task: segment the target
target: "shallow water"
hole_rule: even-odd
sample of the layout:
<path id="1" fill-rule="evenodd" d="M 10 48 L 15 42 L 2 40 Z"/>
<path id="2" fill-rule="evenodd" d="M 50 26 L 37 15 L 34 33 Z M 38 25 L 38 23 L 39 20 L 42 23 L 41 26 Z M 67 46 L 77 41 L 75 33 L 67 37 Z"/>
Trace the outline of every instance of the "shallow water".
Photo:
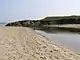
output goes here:
<path id="1" fill-rule="evenodd" d="M 6 24 L 6 23 L 0 23 L 0 27 L 7 25 Z"/>
<path id="2" fill-rule="evenodd" d="M 80 52 L 80 35 L 76 33 L 64 32 L 52 33 L 48 33 L 44 31 L 40 30 L 35 30 L 36 32 L 46 37 L 56 43 L 58 43 L 58 44 L 63 46 L 71 50 L 76 52 Z"/>

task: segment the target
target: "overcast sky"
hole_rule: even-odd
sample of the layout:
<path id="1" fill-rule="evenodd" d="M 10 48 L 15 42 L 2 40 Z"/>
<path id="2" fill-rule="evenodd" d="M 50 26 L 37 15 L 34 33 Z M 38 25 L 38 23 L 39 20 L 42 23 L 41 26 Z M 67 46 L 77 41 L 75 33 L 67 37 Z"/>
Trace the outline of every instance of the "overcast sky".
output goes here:
<path id="1" fill-rule="evenodd" d="M 79 15 L 80 13 L 80 0 L 0 0 L 0 22 L 5 22 L 17 20 L 30 19 L 38 19 L 43 18 L 47 16 L 63 15 Z"/>

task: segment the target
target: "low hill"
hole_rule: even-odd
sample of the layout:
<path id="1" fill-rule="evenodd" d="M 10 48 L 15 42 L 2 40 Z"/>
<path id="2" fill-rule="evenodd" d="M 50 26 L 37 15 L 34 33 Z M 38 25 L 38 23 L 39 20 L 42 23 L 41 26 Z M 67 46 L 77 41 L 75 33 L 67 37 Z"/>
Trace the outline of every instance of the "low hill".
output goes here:
<path id="1" fill-rule="evenodd" d="M 6 24 L 6 26 L 18 26 L 29 27 L 33 27 L 38 26 L 36 27 L 40 26 L 49 25 L 62 24 L 80 24 L 80 16 L 59 16 L 55 17 L 47 17 L 43 19 L 39 20 L 25 20 L 13 22 Z"/>

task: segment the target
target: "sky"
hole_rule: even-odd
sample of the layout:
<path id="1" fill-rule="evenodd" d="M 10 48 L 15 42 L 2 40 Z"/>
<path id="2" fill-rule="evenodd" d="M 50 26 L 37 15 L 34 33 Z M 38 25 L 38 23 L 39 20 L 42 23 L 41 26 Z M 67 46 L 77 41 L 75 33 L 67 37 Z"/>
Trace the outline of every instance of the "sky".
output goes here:
<path id="1" fill-rule="evenodd" d="M 28 20 L 33 19 L 41 19 L 47 16 L 56 16 L 71 15 L 79 15 L 80 13 L 80 0 L 0 0 L 0 22 L 7 22 L 19 20 L 23 20 L 27 19 L 25 20 L 30 19 Z"/>

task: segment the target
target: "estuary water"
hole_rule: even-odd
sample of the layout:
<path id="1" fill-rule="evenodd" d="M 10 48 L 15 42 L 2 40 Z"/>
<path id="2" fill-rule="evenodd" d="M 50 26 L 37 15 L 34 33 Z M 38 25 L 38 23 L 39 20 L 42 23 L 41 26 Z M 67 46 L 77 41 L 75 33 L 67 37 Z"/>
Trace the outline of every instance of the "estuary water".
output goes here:
<path id="1" fill-rule="evenodd" d="M 53 33 L 55 32 L 47 32 L 43 30 L 35 30 L 36 32 L 42 35 L 56 43 L 58 43 L 58 44 L 63 46 L 75 52 L 76 52 L 80 53 L 80 34 L 75 33 L 65 32 L 66 31 L 62 32 L 61 31 L 59 32 L 60 31 Z"/>

